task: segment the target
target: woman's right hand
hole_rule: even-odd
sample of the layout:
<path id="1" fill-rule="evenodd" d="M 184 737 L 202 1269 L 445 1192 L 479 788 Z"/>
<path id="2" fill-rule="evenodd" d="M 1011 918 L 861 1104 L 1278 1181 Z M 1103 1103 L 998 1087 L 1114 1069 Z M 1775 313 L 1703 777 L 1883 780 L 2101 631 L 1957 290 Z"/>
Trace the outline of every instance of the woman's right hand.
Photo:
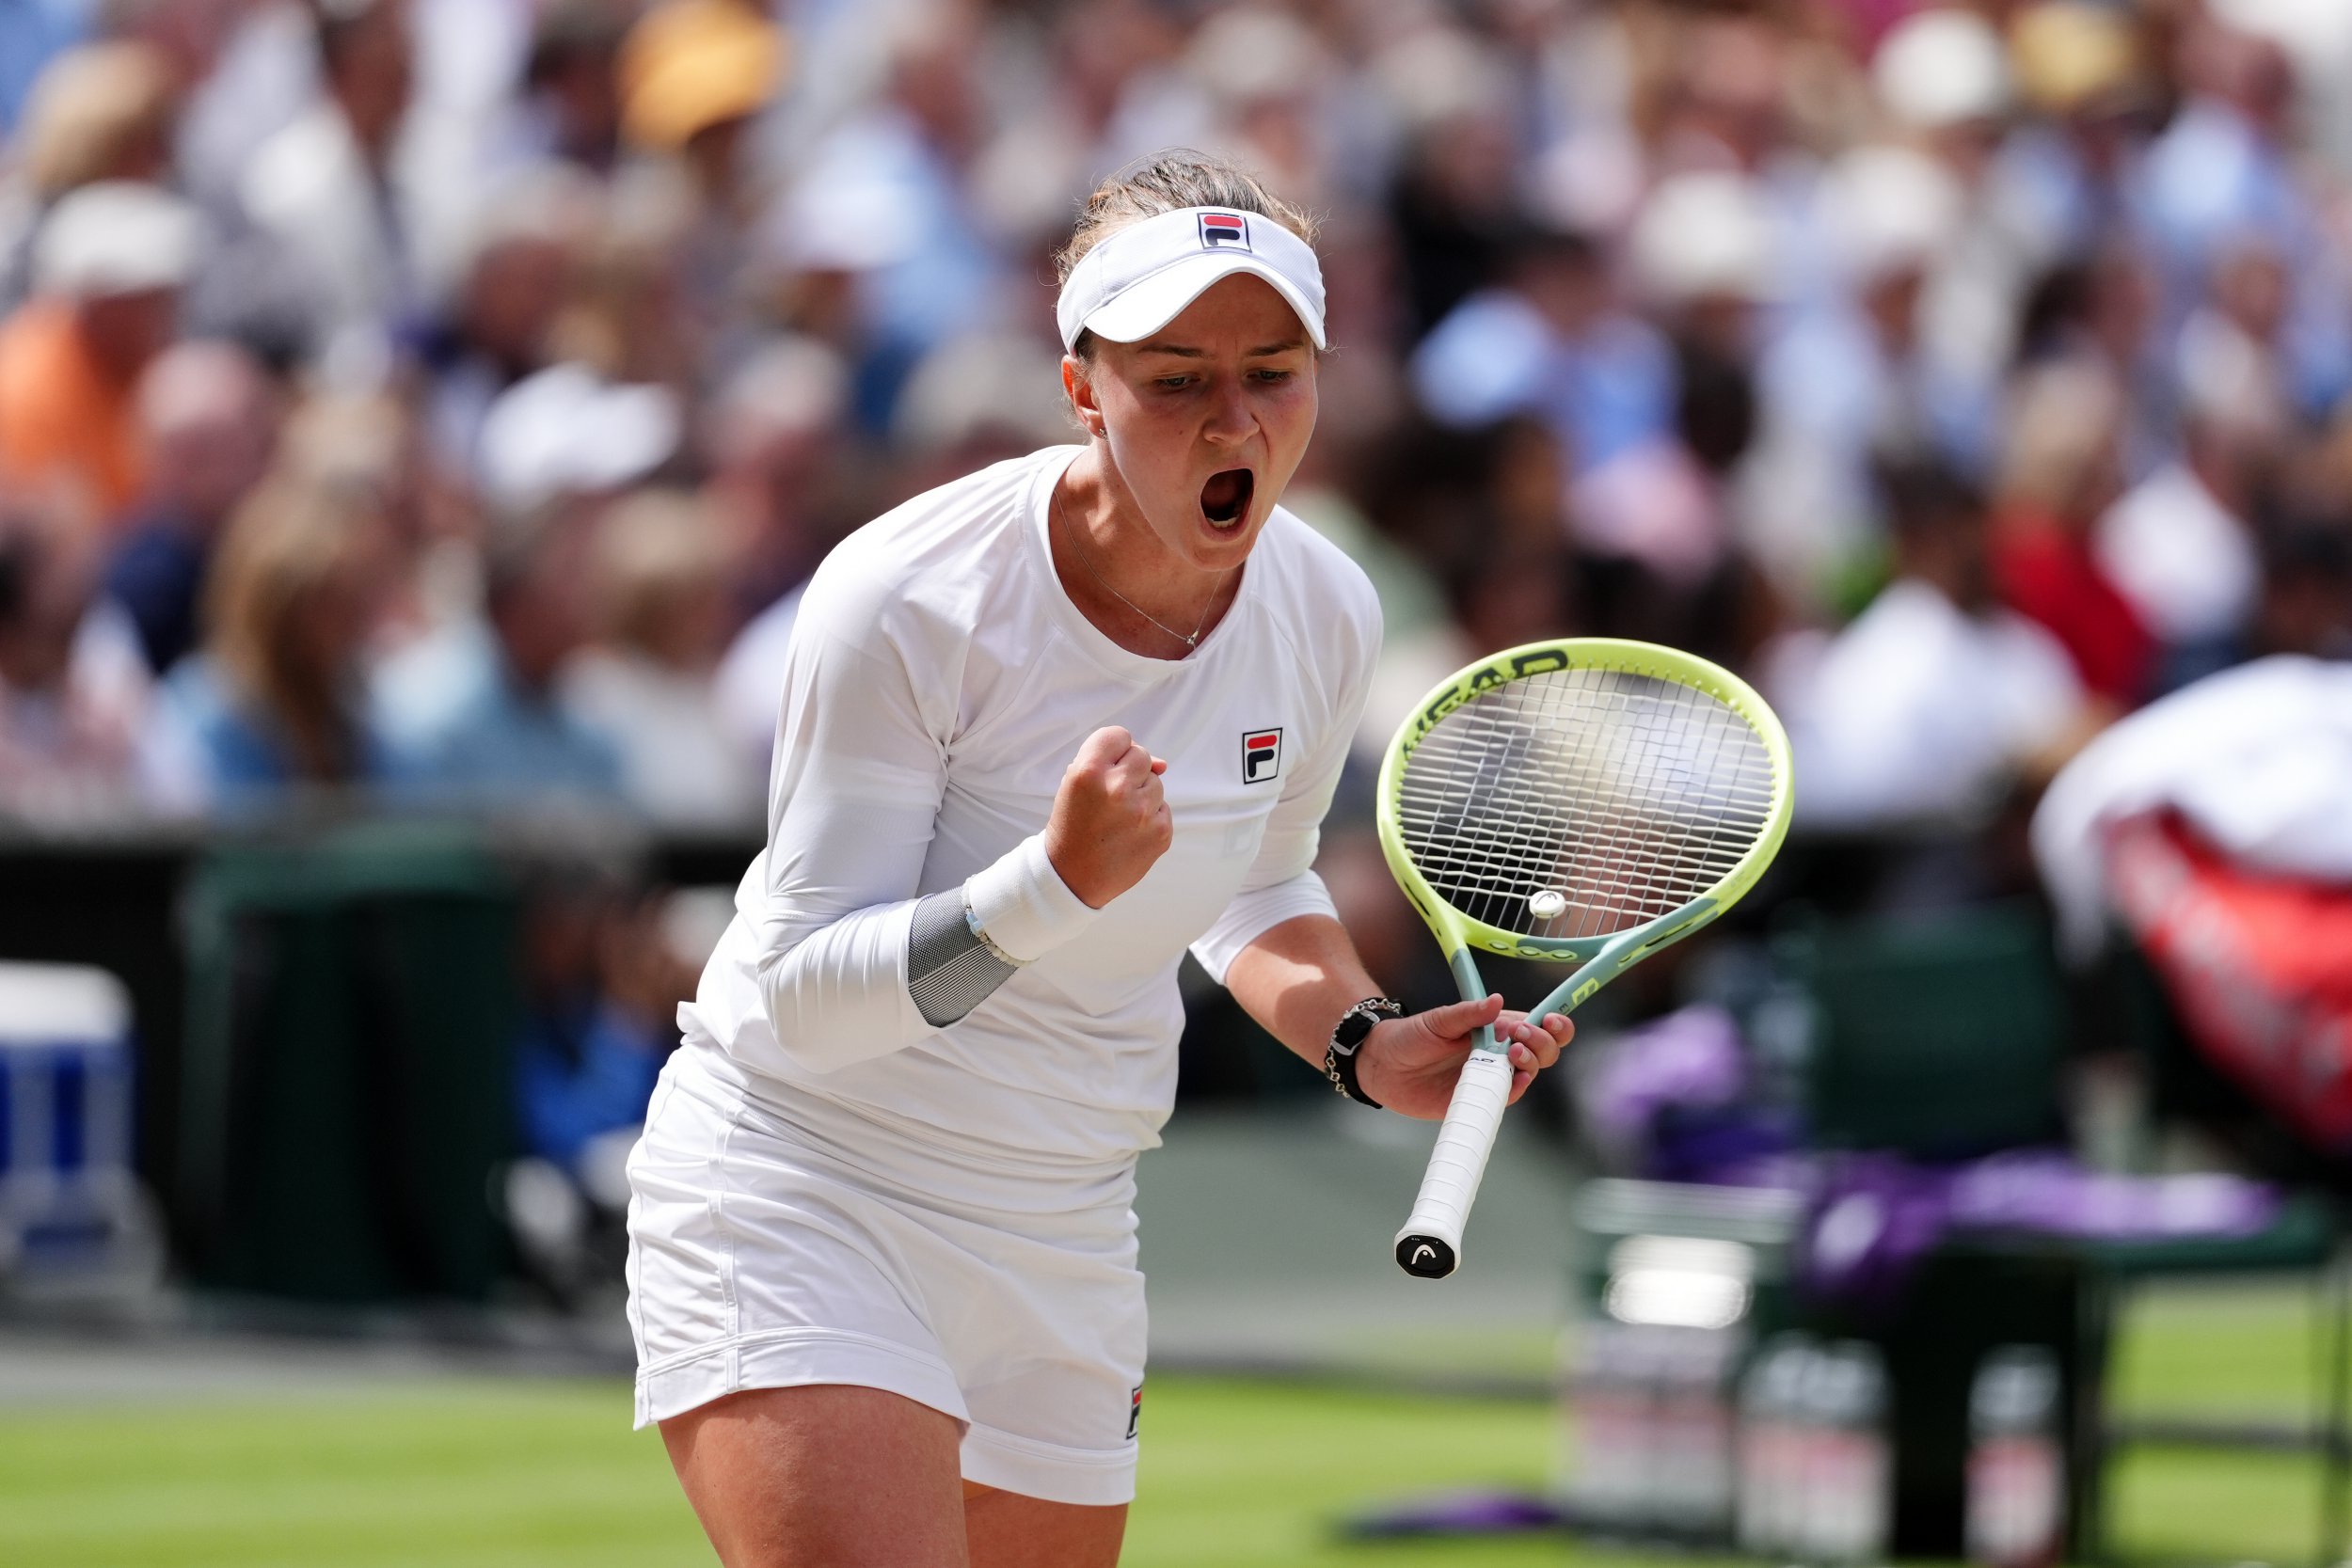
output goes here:
<path id="1" fill-rule="evenodd" d="M 1089 906 L 1098 910 L 1140 881 L 1171 843 L 1172 824 L 1160 779 L 1168 765 L 1136 743 L 1128 730 L 1114 726 L 1094 731 L 1082 744 L 1059 784 L 1044 834 L 1046 854 L 1067 886 Z"/>

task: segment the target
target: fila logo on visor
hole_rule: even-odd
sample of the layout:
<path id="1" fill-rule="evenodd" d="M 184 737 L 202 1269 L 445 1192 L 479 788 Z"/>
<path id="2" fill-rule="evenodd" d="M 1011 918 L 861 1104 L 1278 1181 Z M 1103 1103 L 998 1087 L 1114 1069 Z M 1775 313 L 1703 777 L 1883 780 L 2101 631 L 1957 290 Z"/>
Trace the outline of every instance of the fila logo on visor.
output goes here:
<path id="1" fill-rule="evenodd" d="M 1205 212 L 1198 216 L 1201 244 L 1204 249 L 1236 248 L 1246 251 L 1254 251 L 1248 239 L 1246 218 L 1238 214 Z"/>
<path id="2" fill-rule="evenodd" d="M 1254 784 L 1275 780 L 1279 774 L 1283 731 L 1279 728 L 1246 733 L 1243 743 L 1245 784 Z"/>

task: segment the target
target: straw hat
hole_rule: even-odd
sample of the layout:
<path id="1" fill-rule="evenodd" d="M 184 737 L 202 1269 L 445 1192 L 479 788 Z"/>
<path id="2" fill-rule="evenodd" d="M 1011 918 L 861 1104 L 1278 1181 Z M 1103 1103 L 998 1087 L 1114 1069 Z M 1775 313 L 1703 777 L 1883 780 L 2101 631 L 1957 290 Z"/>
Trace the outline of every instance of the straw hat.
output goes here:
<path id="1" fill-rule="evenodd" d="M 673 0 L 649 11 L 625 40 L 617 64 L 625 129 L 631 140 L 649 149 L 674 150 L 710 126 L 756 114 L 771 100 L 784 80 L 787 58 L 787 37 L 756 9 L 739 0 Z"/>

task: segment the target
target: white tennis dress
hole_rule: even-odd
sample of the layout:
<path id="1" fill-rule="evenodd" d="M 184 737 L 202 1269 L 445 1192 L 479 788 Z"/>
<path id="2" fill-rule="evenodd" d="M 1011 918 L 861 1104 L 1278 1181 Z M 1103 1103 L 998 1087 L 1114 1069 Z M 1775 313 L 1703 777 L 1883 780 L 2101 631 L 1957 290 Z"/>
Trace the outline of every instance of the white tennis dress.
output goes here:
<path id="1" fill-rule="evenodd" d="M 1132 1203 L 1136 1157 L 1156 1144 L 1175 1091 L 1179 960 L 1189 947 L 1218 978 L 1242 947 L 1283 920 L 1333 908 L 1310 865 L 1379 648 L 1379 610 L 1371 584 L 1345 556 L 1279 507 L 1262 532 L 1231 610 L 1187 658 L 1168 662 L 1123 651 L 1083 617 L 1056 578 L 1046 531 L 1046 500 L 1078 447 L 1006 462 L 912 500 L 846 540 L 812 579 L 793 637 L 770 799 L 770 844 L 739 884 L 736 917 L 707 968 L 632 1162 L 630 1311 L 639 1352 L 637 1421 L 644 1426 L 741 1388 L 847 1383 L 898 1392 L 961 1421 L 966 1478 L 1049 1500 L 1104 1505 L 1131 1498 L 1146 1333 Z M 1064 771 L 1088 734 L 1116 723 L 1166 760 L 1174 844 L 1138 885 L 1096 912 L 1067 891 L 1043 856 L 1040 835 Z M 934 1029 L 908 993 L 907 951 L 914 900 L 967 882 L 991 939 L 1029 962 L 960 1022 Z"/>

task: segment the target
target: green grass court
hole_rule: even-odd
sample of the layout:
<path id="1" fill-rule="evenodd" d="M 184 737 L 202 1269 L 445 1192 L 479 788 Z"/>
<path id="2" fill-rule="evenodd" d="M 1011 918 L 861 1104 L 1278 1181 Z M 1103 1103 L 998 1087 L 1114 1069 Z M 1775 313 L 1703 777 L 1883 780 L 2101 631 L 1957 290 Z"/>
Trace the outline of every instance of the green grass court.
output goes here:
<path id="1" fill-rule="evenodd" d="M 664 1568 L 712 1561 L 669 1476 L 657 1438 L 628 1433 L 628 1393 L 618 1382 L 485 1380 L 359 1386 L 347 1394 L 298 1390 L 254 1402 L 207 1399 L 0 1409 L 0 1562 L 14 1568 Z M 1155 1378 L 1147 1405 L 1145 1467 L 1124 1561 L 1136 1568 L 1483 1565 L 1622 1561 L 1622 1556 L 1555 1541 L 1344 1546 L 1330 1525 L 1359 1505 L 1458 1484 L 1540 1484 L 1552 1463 L 1555 1418 L 1543 1403 L 1425 1398 L 1330 1385 L 1290 1385 L 1167 1374 Z M 2310 1351 L 2299 1294 L 2270 1291 L 2170 1296 L 2140 1305 L 2117 1369 L 2125 1407 L 2281 1414 L 2297 1411 Z M 2296 1459 L 2146 1453 L 2128 1464 L 2120 1480 L 2117 1518 L 2128 1547 L 2170 1559 L 2220 1562 L 2308 1560 L 2314 1490 L 2311 1465 Z"/>

